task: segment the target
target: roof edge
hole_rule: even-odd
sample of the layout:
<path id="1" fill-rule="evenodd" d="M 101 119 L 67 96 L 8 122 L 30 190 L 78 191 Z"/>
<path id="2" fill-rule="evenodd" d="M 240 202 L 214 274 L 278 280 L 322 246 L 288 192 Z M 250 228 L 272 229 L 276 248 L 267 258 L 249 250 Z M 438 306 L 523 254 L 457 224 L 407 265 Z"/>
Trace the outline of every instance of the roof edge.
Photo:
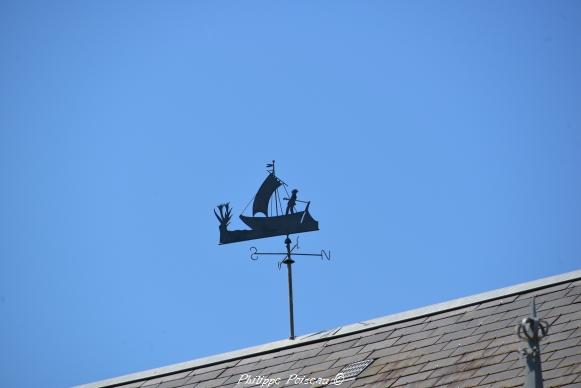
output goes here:
<path id="1" fill-rule="evenodd" d="M 581 269 L 562 274 L 548 277 L 452 300 L 365 321 L 311 334 L 300 336 L 293 340 L 285 339 L 256 346 L 196 359 L 163 367 L 143 371 L 90 383 L 76 386 L 75 388 L 93 388 L 112 387 L 136 381 L 158 377 L 197 368 L 271 352 L 304 345 L 360 332 L 368 331 L 379 327 L 448 311 L 517 294 L 528 292 L 575 280 L 581 279 Z"/>

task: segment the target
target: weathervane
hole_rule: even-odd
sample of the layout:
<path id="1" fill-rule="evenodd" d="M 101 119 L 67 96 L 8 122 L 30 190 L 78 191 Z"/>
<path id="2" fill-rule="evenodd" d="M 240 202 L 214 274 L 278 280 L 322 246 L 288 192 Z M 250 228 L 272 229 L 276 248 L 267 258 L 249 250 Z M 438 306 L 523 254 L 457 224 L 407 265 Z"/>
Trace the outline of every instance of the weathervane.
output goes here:
<path id="1" fill-rule="evenodd" d="M 275 160 L 267 165 L 267 176 L 254 197 L 247 205 L 242 214 L 253 201 L 252 216 L 239 215 L 240 219 L 252 229 L 240 230 L 227 230 L 232 218 L 232 209 L 228 203 L 217 205 L 218 212 L 214 208 L 214 213 L 219 222 L 220 244 L 226 244 L 277 236 L 286 236 L 285 242 L 286 252 L 258 252 L 256 247 L 251 248 L 251 260 L 257 260 L 260 255 L 287 255 L 278 265 L 286 264 L 288 273 L 290 336 L 291 341 L 295 338 L 294 329 L 294 317 L 292 279 L 292 265 L 295 261 L 290 256 L 316 256 L 330 260 L 330 251 L 326 252 L 322 249 L 320 253 L 293 253 L 294 249 L 299 250 L 298 242 L 291 248 L 290 234 L 294 234 L 319 230 L 317 221 L 309 214 L 310 201 L 302 201 L 297 199 L 298 189 L 292 189 L 290 196 L 287 190 L 288 185 L 275 175 Z M 279 192 L 281 185 L 284 189 L 287 196 L 282 199 L 287 201 L 286 209 L 283 215 L 282 203 Z M 304 210 L 296 211 L 297 203 L 306 204 Z M 264 216 L 257 216 L 260 212 Z"/>

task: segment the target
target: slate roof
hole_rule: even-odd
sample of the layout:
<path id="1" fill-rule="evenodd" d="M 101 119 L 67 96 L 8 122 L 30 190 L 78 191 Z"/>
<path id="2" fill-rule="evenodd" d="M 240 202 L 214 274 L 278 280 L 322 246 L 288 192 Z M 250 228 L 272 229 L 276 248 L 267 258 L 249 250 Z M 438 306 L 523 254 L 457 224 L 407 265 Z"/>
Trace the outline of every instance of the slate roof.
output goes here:
<path id="1" fill-rule="evenodd" d="M 541 352 L 545 387 L 581 387 L 581 270 L 377 319 L 331 330 L 273 343 L 84 385 L 83 388 L 109 387 L 188 388 L 235 387 L 257 387 L 261 384 L 237 384 L 243 374 L 281 380 L 275 387 L 290 386 L 299 379 L 286 384 L 290 375 L 332 379 L 346 366 L 355 362 L 373 359 L 372 363 L 353 380 L 342 382 L 341 387 L 510 387 L 522 386 L 524 382 L 524 362 L 518 352 L 524 345 L 515 334 L 515 326 L 529 314 L 532 297 L 536 296 L 538 316 L 551 324 L 548 335 L 542 342 Z M 324 386 L 325 384 L 304 385 L 304 381 L 299 386 Z"/>

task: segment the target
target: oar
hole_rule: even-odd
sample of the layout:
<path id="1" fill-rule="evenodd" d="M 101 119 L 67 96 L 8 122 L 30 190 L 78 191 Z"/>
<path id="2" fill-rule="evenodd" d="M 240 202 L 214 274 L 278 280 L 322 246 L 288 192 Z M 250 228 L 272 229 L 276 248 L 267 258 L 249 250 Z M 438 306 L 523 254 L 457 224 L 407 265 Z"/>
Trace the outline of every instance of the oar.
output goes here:
<path id="1" fill-rule="evenodd" d="M 295 200 L 297 202 L 305 203 L 309 203 L 309 201 Z M 285 197 L 284 196 L 283 200 L 287 200 L 288 201 L 289 199 Z"/>

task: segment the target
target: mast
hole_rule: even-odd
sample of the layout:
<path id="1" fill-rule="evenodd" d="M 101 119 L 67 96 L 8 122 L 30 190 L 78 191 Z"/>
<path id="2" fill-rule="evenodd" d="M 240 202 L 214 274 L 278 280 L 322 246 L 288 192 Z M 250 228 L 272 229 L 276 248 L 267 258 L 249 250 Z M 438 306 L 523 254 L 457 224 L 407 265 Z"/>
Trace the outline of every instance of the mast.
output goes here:
<path id="1" fill-rule="evenodd" d="M 279 207 L 279 202 L 278 187 L 275 191 L 274 197 L 275 201 L 275 208 L 276 214 L 278 217 L 279 213 L 278 211 Z M 272 163 L 272 174 L 276 176 L 275 173 L 275 160 L 273 160 Z"/>

